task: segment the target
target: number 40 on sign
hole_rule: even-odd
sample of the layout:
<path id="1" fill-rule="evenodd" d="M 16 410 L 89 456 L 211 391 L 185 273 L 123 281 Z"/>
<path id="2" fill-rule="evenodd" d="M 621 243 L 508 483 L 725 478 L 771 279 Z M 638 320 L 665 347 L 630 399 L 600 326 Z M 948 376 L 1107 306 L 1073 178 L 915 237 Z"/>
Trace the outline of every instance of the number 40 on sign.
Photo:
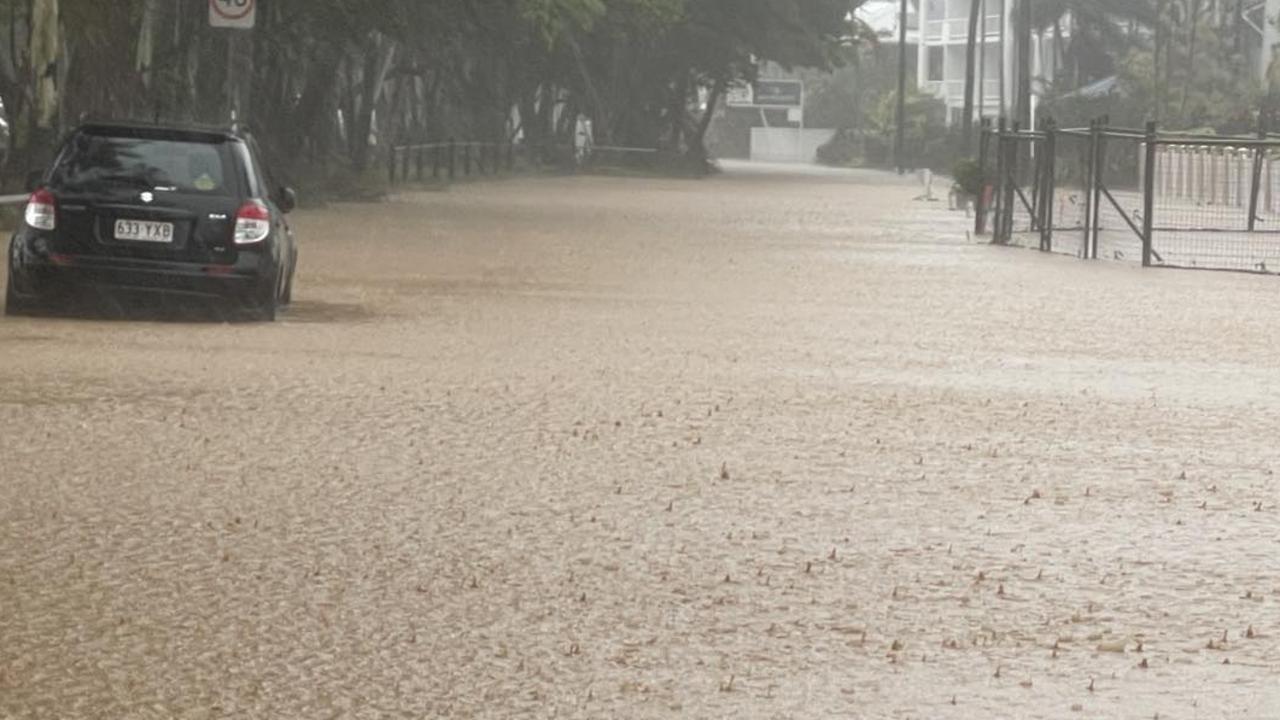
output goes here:
<path id="1" fill-rule="evenodd" d="M 209 8 L 210 26 L 217 28 L 252 29 L 255 25 L 257 0 L 208 0 Z"/>

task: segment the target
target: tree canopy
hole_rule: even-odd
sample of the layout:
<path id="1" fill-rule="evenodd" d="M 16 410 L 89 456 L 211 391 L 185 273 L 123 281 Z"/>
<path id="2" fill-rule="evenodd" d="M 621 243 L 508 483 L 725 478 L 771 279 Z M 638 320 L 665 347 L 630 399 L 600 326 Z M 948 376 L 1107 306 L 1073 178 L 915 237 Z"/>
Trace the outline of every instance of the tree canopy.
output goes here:
<path id="1" fill-rule="evenodd" d="M 598 140 L 700 155 L 708 118 L 730 83 L 751 78 L 759 61 L 771 60 L 786 66 L 835 67 L 856 40 L 851 13 L 862 0 L 259 0 L 258 25 L 252 32 L 209 29 L 205 0 L 0 0 L 0 94 L 15 130 L 12 142 L 19 156 L 38 155 L 57 134 L 85 116 L 226 123 L 233 96 L 247 121 L 285 165 L 348 164 L 358 169 L 370 164 L 378 143 L 457 139 L 503 141 L 519 135 L 533 143 L 567 137 L 578 114 L 591 118 Z"/>

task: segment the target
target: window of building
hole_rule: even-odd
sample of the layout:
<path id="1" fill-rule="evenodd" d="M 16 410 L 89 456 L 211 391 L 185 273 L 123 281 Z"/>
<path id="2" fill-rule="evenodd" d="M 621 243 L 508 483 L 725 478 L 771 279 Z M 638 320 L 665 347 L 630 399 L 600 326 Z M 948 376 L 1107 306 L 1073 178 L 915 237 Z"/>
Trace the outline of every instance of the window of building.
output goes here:
<path id="1" fill-rule="evenodd" d="M 944 79 L 944 48 L 940 46 L 931 46 L 927 48 L 928 54 L 928 63 L 926 80 L 930 81 L 940 81 Z"/>

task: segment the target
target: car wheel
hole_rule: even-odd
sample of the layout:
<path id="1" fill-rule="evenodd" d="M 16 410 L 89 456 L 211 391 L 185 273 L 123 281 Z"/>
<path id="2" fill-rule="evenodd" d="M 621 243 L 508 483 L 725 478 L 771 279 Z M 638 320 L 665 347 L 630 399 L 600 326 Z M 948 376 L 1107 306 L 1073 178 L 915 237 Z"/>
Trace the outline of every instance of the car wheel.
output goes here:
<path id="1" fill-rule="evenodd" d="M 283 306 L 289 306 L 292 302 L 292 289 L 294 277 L 294 269 L 290 268 L 285 279 L 285 283 L 281 295 L 280 304 Z"/>
<path id="2" fill-rule="evenodd" d="M 259 288 L 251 292 L 248 296 L 241 299 L 240 304 L 244 319 L 252 321 L 271 322 L 275 320 L 279 303 L 277 294 L 278 286 L 277 282 L 265 283 Z"/>
<path id="3" fill-rule="evenodd" d="M 10 276 L 6 288 L 4 312 L 5 316 L 21 316 L 30 315 L 36 312 L 39 308 L 39 304 L 37 300 L 19 295 L 15 290 L 13 277 Z"/>

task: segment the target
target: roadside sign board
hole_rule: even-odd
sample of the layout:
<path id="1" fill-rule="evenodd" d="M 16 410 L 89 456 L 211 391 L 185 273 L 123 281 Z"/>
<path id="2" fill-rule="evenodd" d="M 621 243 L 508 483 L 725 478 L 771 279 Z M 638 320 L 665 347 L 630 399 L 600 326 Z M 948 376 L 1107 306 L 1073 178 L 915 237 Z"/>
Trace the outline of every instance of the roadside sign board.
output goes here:
<path id="1" fill-rule="evenodd" d="M 749 107 L 753 105 L 753 89 L 751 85 L 746 83 L 736 83 L 728 89 L 726 97 L 726 105 L 734 107 Z"/>
<path id="2" fill-rule="evenodd" d="M 754 83 L 754 105 L 758 106 L 779 107 L 803 107 L 803 83 L 798 80 L 759 80 Z"/>
<path id="3" fill-rule="evenodd" d="M 256 22 L 256 0 L 208 0 L 210 25 L 215 28 L 247 29 L 253 29 Z"/>

